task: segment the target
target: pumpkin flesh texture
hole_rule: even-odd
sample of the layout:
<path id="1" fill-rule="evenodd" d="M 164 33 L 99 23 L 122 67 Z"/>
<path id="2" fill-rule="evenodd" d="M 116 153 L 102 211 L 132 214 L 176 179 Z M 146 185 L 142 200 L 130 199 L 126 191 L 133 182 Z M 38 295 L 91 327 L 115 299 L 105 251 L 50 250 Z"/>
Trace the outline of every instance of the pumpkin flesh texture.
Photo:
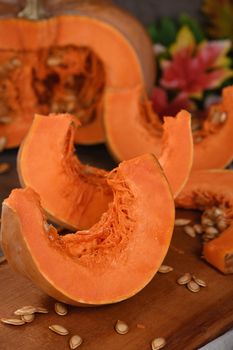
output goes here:
<path id="1" fill-rule="evenodd" d="M 4 200 L 2 214 L 2 236 L 3 250 L 10 264 L 29 278 L 44 291 L 58 300 L 75 305 L 83 304 L 96 305 L 118 302 L 135 294 L 143 288 L 152 278 L 161 264 L 167 252 L 173 230 L 174 220 L 174 202 L 166 179 L 159 165 L 152 155 L 145 155 L 126 162 L 121 163 L 118 168 L 111 172 L 108 180 L 114 194 L 113 201 L 98 223 L 88 230 L 62 236 L 58 235 L 55 228 L 46 226 L 39 200 L 34 191 L 28 188 L 13 191 L 8 199 Z"/>
<path id="2" fill-rule="evenodd" d="M 233 273 L 233 172 L 230 170 L 201 170 L 192 172 L 187 184 L 181 193 L 176 199 L 176 206 L 183 208 L 192 209 L 204 210 L 207 208 L 215 206 L 220 208 L 224 211 L 226 218 L 229 222 L 229 227 L 216 238 L 208 242 L 203 244 L 203 256 L 207 261 L 225 274 Z"/>
<path id="3" fill-rule="evenodd" d="M 194 132 L 194 151 L 193 170 L 206 169 L 212 169 L 223 168 L 230 164 L 233 159 L 233 107 L 233 86 L 230 86 L 223 89 L 222 94 L 222 102 L 219 104 L 210 108 L 207 119 L 204 122 L 201 130 Z M 216 121 L 216 114 L 222 115 L 221 114 L 226 113 L 226 120 L 223 122 Z M 200 140 L 202 141 L 195 142 L 195 140 Z"/>
<path id="4" fill-rule="evenodd" d="M 40 196 L 42 206 L 50 219 L 63 227 L 74 229 L 85 229 L 95 224 L 99 219 L 103 212 L 107 210 L 108 204 L 112 199 L 112 192 L 107 182 L 107 172 L 81 163 L 75 154 L 74 145 L 74 140 L 75 128 L 72 116 L 67 114 L 46 116 L 36 115 L 34 119 L 28 134 L 21 146 L 18 156 L 17 165 L 20 182 L 23 187 L 30 187 L 36 191 Z M 40 144 L 39 150 L 37 145 Z"/>
<path id="5" fill-rule="evenodd" d="M 177 114 L 176 118 L 170 117 L 164 117 L 164 124 L 162 124 L 158 116 L 152 111 L 151 102 L 145 97 L 142 87 L 139 86 L 135 89 L 124 90 L 120 93 L 113 91 L 107 91 L 104 99 L 105 109 L 104 120 L 108 147 L 115 158 L 119 161 L 126 160 L 144 153 L 149 152 L 155 154 L 163 168 L 171 187 L 174 197 L 181 191 L 187 180 L 192 166 L 193 152 L 193 146 L 190 114 L 184 110 Z"/>
<path id="6" fill-rule="evenodd" d="M 102 122 L 102 99 L 106 88 L 123 88 L 133 86 L 139 83 L 143 83 L 144 75 L 141 65 L 147 62 L 151 70 L 151 76 L 149 80 L 148 68 L 145 69 L 146 78 L 150 87 L 152 86 L 153 72 L 153 54 L 150 42 L 140 24 L 136 20 L 130 19 L 140 32 L 138 42 L 144 41 L 146 58 L 140 59 L 140 53 L 133 48 L 137 41 L 128 37 L 111 23 L 111 18 L 107 20 L 107 12 L 111 13 L 111 9 L 105 6 L 105 18 L 98 16 L 102 12 L 97 10 L 101 5 L 94 9 L 89 9 L 85 17 L 85 6 L 79 15 L 63 15 L 59 10 L 59 16 L 41 21 L 30 21 L 23 19 L 0 19 L 0 45 L 1 49 L 0 60 L 3 66 L 3 72 L 0 80 L 2 112 L 0 109 L 0 117 L 10 116 L 11 122 L 7 123 L 0 122 L 0 135 L 7 138 L 7 147 L 14 147 L 19 144 L 30 126 L 33 115 L 36 111 L 43 114 L 47 114 L 51 111 L 56 112 L 71 112 L 82 120 L 82 126 L 79 130 L 77 138 L 80 144 L 92 144 L 104 141 L 104 134 Z M 124 20 L 131 16 L 122 14 L 122 25 Z M 13 60 L 18 60 L 19 66 L 12 65 Z M 61 63 L 48 65 L 57 59 Z M 98 14 L 95 20 L 95 12 Z M 6 32 L 12 34 L 6 36 Z M 67 13 L 65 6 L 63 10 Z M 70 9 L 67 1 L 66 5 Z M 80 6 L 76 6 L 77 11 Z"/>

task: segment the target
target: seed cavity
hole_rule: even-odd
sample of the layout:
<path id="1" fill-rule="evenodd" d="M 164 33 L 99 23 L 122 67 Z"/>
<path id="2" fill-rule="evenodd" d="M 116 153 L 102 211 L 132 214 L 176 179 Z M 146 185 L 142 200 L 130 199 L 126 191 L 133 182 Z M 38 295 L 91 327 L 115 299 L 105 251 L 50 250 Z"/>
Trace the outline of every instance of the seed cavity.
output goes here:
<path id="1" fill-rule="evenodd" d="M 200 287 L 195 281 L 191 280 L 187 285 L 187 287 L 191 292 L 195 293 L 200 291 Z"/>
<path id="2" fill-rule="evenodd" d="M 158 350 L 164 348 L 166 344 L 166 340 L 164 338 L 160 337 L 159 338 L 155 338 L 151 343 L 151 349 L 154 350 Z"/>
<path id="3" fill-rule="evenodd" d="M 55 304 L 55 312 L 59 315 L 63 316 L 67 314 L 68 313 L 68 309 L 67 308 L 63 303 L 57 302 Z"/>
<path id="4" fill-rule="evenodd" d="M 189 283 L 191 281 L 192 277 L 190 273 L 186 273 L 184 274 L 177 279 L 177 283 L 180 285 L 185 285 Z"/>
<path id="5" fill-rule="evenodd" d="M 123 321 L 119 320 L 118 320 L 115 325 L 115 329 L 118 334 L 123 334 L 121 335 L 128 333 L 129 329 L 128 325 Z"/>
<path id="6" fill-rule="evenodd" d="M 175 226 L 185 226 L 189 224 L 190 224 L 191 220 L 190 219 L 180 218 L 178 219 L 176 219 L 175 222 Z"/>
<path id="7" fill-rule="evenodd" d="M 57 334 L 64 336 L 64 335 L 68 335 L 69 333 L 69 331 L 64 327 L 60 325 L 54 324 L 56 325 L 53 325 L 49 326 L 49 329 Z"/>
<path id="8" fill-rule="evenodd" d="M 6 324 L 13 325 L 17 326 L 25 324 L 25 321 L 21 319 L 11 318 L 9 319 L 5 318 L 1 318 L 1 322 L 5 323 Z"/>
<path id="9" fill-rule="evenodd" d="M 70 338 L 69 343 L 70 349 L 75 349 L 79 347 L 82 343 L 83 342 L 82 338 L 78 335 L 74 335 Z"/>

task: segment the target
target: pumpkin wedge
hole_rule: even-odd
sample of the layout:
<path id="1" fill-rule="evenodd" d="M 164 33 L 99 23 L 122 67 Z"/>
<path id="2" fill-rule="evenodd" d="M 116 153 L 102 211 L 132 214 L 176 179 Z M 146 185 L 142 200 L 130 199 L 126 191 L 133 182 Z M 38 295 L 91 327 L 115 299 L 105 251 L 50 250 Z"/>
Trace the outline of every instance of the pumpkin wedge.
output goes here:
<path id="1" fill-rule="evenodd" d="M 222 102 L 217 105 L 212 106 L 209 111 L 207 118 L 202 125 L 193 132 L 194 144 L 194 151 L 193 170 L 206 169 L 212 169 L 223 168 L 230 164 L 233 159 L 233 86 L 230 86 L 223 89 L 222 94 Z"/>
<path id="2" fill-rule="evenodd" d="M 55 113 L 72 113 L 82 124 L 78 131 L 77 139 L 80 144 L 93 144 L 103 142 L 105 138 L 103 127 L 102 118 L 104 112 L 103 99 L 107 88 L 122 89 L 132 87 L 140 83 L 144 85 L 148 92 L 152 89 L 155 73 L 153 52 L 151 42 L 142 25 L 132 16 L 109 1 L 83 0 L 76 1 L 68 0 L 58 0 L 54 1 L 42 0 L 27 0 L 25 8 L 16 13 L 20 6 L 17 0 L 12 0 L 11 3 L 0 6 L 0 66 L 0 135 L 7 138 L 7 147 L 14 147 L 19 145 L 29 128 L 32 121 L 32 116 L 37 112 L 42 114 Z"/>
<path id="3" fill-rule="evenodd" d="M 75 154 L 74 143 L 74 136 L 76 129 L 72 116 L 63 114 L 46 116 L 36 115 L 34 119 L 28 134 L 21 146 L 18 154 L 17 165 L 20 182 L 23 187 L 28 186 L 34 189 L 40 196 L 42 206 L 50 219 L 63 227 L 74 229 L 87 229 L 98 221 L 103 212 L 107 210 L 108 204 L 112 199 L 112 192 L 107 182 L 106 178 L 107 172 L 101 169 L 82 164 Z"/>
<path id="4" fill-rule="evenodd" d="M 126 299 L 140 291 L 152 278 L 161 264 L 167 252 L 172 234 L 174 223 L 174 201 L 167 181 L 159 164 L 153 155 L 147 154 L 140 157 L 121 163 L 118 168 L 109 173 L 108 182 L 113 192 L 113 201 L 98 223 L 88 230 L 60 236 L 53 226 L 47 225 L 40 204 L 38 195 L 30 188 L 13 190 L 9 197 L 3 202 L 1 231 L 2 237 L 2 246 L 6 257 L 11 265 L 20 272 L 32 280 L 37 286 L 56 299 L 74 305 L 96 305 L 113 303 Z"/>
<path id="5" fill-rule="evenodd" d="M 214 218 L 213 218 L 219 231 L 219 234 L 211 239 L 203 245 L 203 256 L 207 261 L 225 274 L 233 273 L 233 170 L 218 170 L 203 170 L 192 172 L 187 184 L 181 193 L 176 199 L 176 205 L 181 208 L 196 209 L 203 211 L 210 208 L 216 208 Z"/>
<path id="6" fill-rule="evenodd" d="M 149 152 L 155 154 L 164 169 L 166 175 L 171 186 L 174 197 L 181 191 L 187 180 L 192 166 L 193 152 L 193 144 L 191 128 L 191 118 L 189 113 L 183 110 L 174 117 L 165 117 L 163 125 L 158 117 L 152 110 L 151 103 L 146 97 L 141 86 L 135 88 L 117 92 L 112 90 L 106 92 L 105 101 L 105 109 L 104 120 L 108 147 L 115 158 L 119 161 L 126 160 L 144 153 Z"/>

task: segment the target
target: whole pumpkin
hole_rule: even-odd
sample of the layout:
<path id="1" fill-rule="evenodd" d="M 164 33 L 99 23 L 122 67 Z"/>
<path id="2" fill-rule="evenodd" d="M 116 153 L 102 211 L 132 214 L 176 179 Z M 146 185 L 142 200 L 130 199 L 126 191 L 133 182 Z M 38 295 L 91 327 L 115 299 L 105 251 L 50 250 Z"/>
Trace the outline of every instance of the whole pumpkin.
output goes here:
<path id="1" fill-rule="evenodd" d="M 64 0 L 29 0 L 25 2 L 12 1 L 4 2 L 0 4 L 0 101 L 0 136 L 7 138 L 7 147 L 15 147 L 21 142 L 30 125 L 35 112 L 42 114 L 68 112 L 73 114 L 81 121 L 82 125 L 78 132 L 78 142 L 82 144 L 92 144 L 104 141 L 104 134 L 102 122 L 102 116 L 104 112 L 104 97 L 107 90 L 118 92 L 142 84 L 149 93 L 154 83 L 154 60 L 151 42 L 141 24 L 133 17 L 109 1 L 82 0 L 78 1 Z"/>

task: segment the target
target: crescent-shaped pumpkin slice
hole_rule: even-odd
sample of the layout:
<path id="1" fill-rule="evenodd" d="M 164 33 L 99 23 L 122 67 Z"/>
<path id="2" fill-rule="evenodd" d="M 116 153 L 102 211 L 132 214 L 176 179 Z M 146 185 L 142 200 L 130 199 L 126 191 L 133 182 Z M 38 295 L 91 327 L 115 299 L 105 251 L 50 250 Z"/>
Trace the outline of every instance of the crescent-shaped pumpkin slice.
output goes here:
<path id="1" fill-rule="evenodd" d="M 163 125 L 158 117 L 152 110 L 151 103 L 146 97 L 141 86 L 137 86 L 136 88 L 119 91 L 110 90 L 106 92 L 105 101 L 105 109 L 104 120 L 106 133 L 106 137 L 109 148 L 115 158 L 119 161 L 126 160 L 139 155 L 149 152 L 155 154 L 164 169 L 166 175 L 171 186 L 175 198 L 181 190 L 187 181 L 192 166 L 193 154 L 193 142 L 191 128 L 191 117 L 189 113 L 183 110 L 174 117 L 165 117 Z"/>
<path id="2" fill-rule="evenodd" d="M 52 226 L 47 225 L 39 202 L 39 198 L 31 188 L 14 190 L 3 203 L 1 232 L 4 254 L 11 265 L 32 280 L 37 286 L 56 299 L 73 305 L 97 305 L 118 302 L 136 294 L 151 280 L 161 264 L 167 252 L 172 234 L 174 223 L 174 203 L 170 188 L 158 162 L 153 155 L 148 154 L 122 163 L 108 175 L 108 181 L 114 195 L 113 201 L 98 223 L 89 230 L 63 236 L 58 235 L 56 229 Z"/>
<path id="3" fill-rule="evenodd" d="M 214 169 L 223 168 L 230 164 L 233 159 L 233 86 L 230 86 L 223 89 L 222 94 L 222 102 L 217 105 L 212 106 L 209 111 L 207 118 L 204 122 L 200 129 L 196 130 L 193 134 L 194 142 L 194 151 L 193 170 L 208 169 Z"/>
<path id="4" fill-rule="evenodd" d="M 29 186 L 36 191 L 40 196 L 42 206 L 50 219 L 63 227 L 74 229 L 87 229 L 98 221 L 103 212 L 107 210 L 108 204 L 112 199 L 112 192 L 107 182 L 106 178 L 107 172 L 101 169 L 82 164 L 74 153 L 74 137 L 76 129 L 73 121 L 73 117 L 67 114 L 61 115 L 51 115 L 48 117 L 36 115 L 29 131 L 24 141 L 21 146 L 18 154 L 17 165 L 20 182 L 23 187 Z"/>
<path id="5" fill-rule="evenodd" d="M 201 170 L 192 172 L 187 184 L 181 193 L 176 199 L 176 206 L 189 209 L 197 209 L 203 211 L 209 208 L 220 208 L 222 214 L 220 215 L 218 209 L 216 219 L 217 227 L 222 223 L 226 227 L 220 227 L 220 234 L 215 238 L 210 240 L 203 245 L 203 256 L 207 261 L 225 274 L 229 273 L 233 273 L 233 170 Z"/>

